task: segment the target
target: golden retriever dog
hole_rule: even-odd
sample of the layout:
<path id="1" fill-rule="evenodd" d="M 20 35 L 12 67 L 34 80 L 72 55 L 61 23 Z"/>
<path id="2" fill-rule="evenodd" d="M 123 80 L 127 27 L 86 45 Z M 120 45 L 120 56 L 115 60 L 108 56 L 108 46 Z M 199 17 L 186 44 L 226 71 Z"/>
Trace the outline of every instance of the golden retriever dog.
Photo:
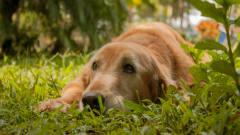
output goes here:
<path id="1" fill-rule="evenodd" d="M 103 46 L 91 59 L 87 64 L 82 74 L 63 88 L 61 97 L 43 102 L 39 105 L 39 109 L 41 112 L 47 110 L 54 110 L 61 106 L 62 106 L 61 111 L 66 112 L 68 107 L 75 101 L 79 103 L 80 110 L 87 105 L 95 109 L 99 109 L 99 97 L 101 97 L 103 105 L 108 109 L 111 108 L 120 108 L 124 107 L 123 100 L 127 100 L 137 102 L 139 98 L 142 99 L 149 99 L 154 102 L 157 102 L 158 97 L 163 97 L 169 85 L 175 85 L 180 91 L 181 89 L 177 83 L 181 79 L 191 86 L 193 83 L 193 77 L 189 72 L 189 67 L 194 65 L 192 58 L 187 54 L 184 51 L 180 46 L 182 43 L 191 45 L 187 42 L 177 33 L 177 32 L 167 25 L 163 23 L 148 23 L 146 24 L 138 25 L 128 30 L 111 42 Z"/>

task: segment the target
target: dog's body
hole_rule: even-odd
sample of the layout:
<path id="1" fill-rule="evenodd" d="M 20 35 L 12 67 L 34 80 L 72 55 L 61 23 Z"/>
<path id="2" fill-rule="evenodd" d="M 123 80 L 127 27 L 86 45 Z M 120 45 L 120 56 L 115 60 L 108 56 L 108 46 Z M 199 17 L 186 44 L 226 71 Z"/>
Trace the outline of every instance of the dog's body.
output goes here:
<path id="1" fill-rule="evenodd" d="M 66 111 L 67 107 L 71 105 L 75 101 L 79 102 L 80 109 L 86 104 L 96 104 L 92 98 L 95 92 L 96 93 L 100 94 L 104 100 L 104 104 L 107 109 L 112 108 L 121 108 L 123 105 L 122 100 L 124 99 L 133 101 L 137 101 L 137 92 L 141 99 L 149 99 L 156 103 L 158 97 L 163 97 L 168 85 L 174 85 L 179 89 L 178 80 L 181 79 L 191 86 L 193 83 L 193 78 L 189 71 L 189 69 L 194 63 L 191 57 L 186 54 L 180 46 L 181 43 L 189 44 L 174 30 L 165 24 L 161 23 L 147 23 L 149 24 L 140 25 L 133 27 L 108 44 L 102 47 L 90 61 L 86 66 L 81 76 L 66 86 L 63 90 L 60 98 L 42 102 L 39 107 L 40 111 L 53 110 L 63 105 L 62 111 Z"/>

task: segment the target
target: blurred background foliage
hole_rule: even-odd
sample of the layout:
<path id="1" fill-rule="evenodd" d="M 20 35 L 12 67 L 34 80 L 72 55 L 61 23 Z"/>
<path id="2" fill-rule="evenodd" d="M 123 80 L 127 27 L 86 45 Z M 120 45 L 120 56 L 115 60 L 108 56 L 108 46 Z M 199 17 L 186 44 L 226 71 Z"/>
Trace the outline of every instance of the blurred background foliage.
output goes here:
<path id="1" fill-rule="evenodd" d="M 77 44 L 81 45 L 89 40 L 92 48 L 97 48 L 104 41 L 109 40 L 109 38 L 121 32 L 123 23 L 127 17 L 127 11 L 125 3 L 123 0 L 89 0 L 87 1 L 81 0 L 9 0 L 0 0 L 0 44 L 2 52 L 9 54 L 21 53 L 27 49 L 31 52 L 35 51 L 39 51 L 39 49 L 49 49 L 53 52 L 57 52 L 66 48 L 73 49 Z"/>
<path id="2" fill-rule="evenodd" d="M 189 14 L 194 14 L 188 0 L 86 0 L 8 0 L 0 0 L 0 55 L 14 55 L 37 52 L 46 51 L 53 53 L 64 51 L 67 49 L 73 50 L 86 51 L 97 49 L 102 45 L 121 33 L 128 26 L 149 21 L 159 21 L 168 23 L 179 30 L 179 32 L 183 32 L 187 34 L 186 29 L 189 31 L 195 29 L 191 25 Z M 179 21 L 179 25 L 175 24 Z"/>

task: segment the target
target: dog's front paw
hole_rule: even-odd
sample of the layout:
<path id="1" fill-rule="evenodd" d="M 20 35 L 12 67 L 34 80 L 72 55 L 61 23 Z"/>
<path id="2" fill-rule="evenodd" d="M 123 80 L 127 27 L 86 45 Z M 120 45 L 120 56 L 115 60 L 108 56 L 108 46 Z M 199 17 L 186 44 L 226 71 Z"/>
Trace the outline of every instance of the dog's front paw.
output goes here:
<path id="1" fill-rule="evenodd" d="M 38 106 L 38 110 L 41 112 L 47 111 L 51 111 L 55 110 L 60 107 L 62 107 L 60 110 L 60 111 L 65 113 L 70 106 L 70 105 L 59 99 L 52 99 L 50 100 L 41 102 Z"/>

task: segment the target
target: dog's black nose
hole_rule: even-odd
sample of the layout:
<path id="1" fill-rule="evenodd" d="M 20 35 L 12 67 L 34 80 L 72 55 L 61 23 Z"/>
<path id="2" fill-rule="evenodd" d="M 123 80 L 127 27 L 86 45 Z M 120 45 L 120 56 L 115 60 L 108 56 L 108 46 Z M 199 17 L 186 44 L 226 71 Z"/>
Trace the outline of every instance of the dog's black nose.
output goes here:
<path id="1" fill-rule="evenodd" d="M 88 105 L 93 109 L 101 110 L 100 109 L 99 101 L 98 97 L 100 97 L 102 101 L 102 105 L 104 105 L 105 99 L 103 95 L 99 93 L 95 92 L 88 92 L 84 94 L 82 100 L 84 106 Z"/>

